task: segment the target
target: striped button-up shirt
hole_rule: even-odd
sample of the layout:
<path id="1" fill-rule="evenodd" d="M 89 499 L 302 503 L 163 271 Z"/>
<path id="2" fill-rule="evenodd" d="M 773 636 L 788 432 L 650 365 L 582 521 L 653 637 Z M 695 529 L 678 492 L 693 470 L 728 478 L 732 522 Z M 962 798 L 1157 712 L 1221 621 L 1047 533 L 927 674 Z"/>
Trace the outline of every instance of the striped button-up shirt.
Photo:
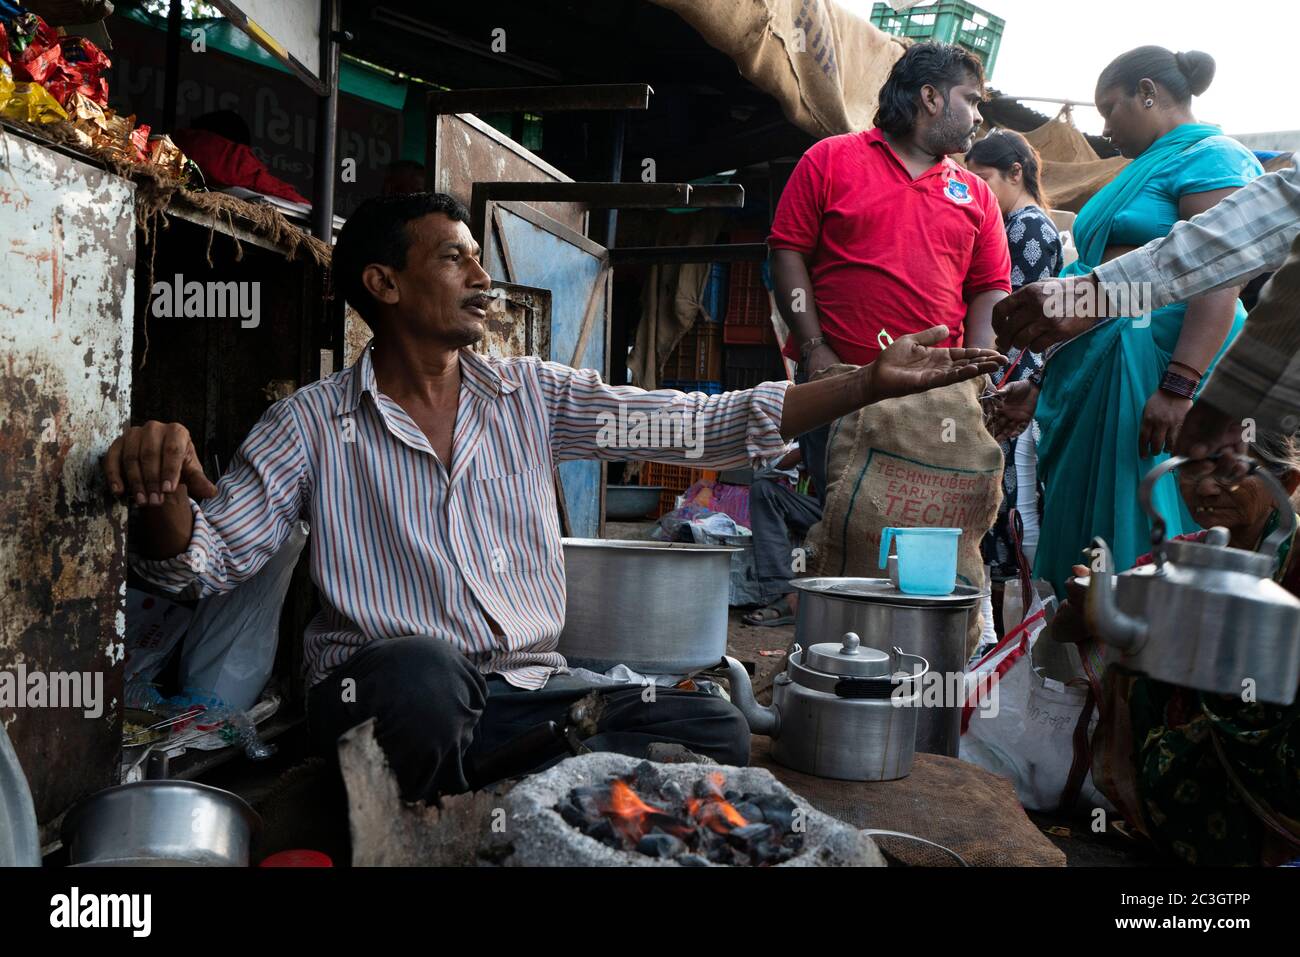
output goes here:
<path id="1" fill-rule="evenodd" d="M 520 688 L 539 688 L 565 661 L 556 649 L 564 618 L 566 588 L 553 470 L 558 462 L 571 459 L 650 460 L 700 467 L 732 467 L 779 456 L 785 447 L 779 429 L 787 383 L 765 383 L 752 390 L 711 396 L 603 384 L 598 374 L 532 358 L 497 359 L 461 350 L 461 384 L 449 472 L 409 414 L 377 388 L 369 349 L 355 365 L 273 404 L 246 438 L 213 498 L 192 505 L 194 528 L 188 549 L 170 560 L 132 562 L 142 575 L 167 590 L 197 598 L 229 591 L 256 573 L 288 537 L 294 522 L 303 517 L 311 524 L 310 564 L 324 606 L 304 636 L 309 681 L 314 684 L 369 641 L 413 634 L 448 641 L 485 673 L 498 673 Z"/>
<path id="2" fill-rule="evenodd" d="M 1255 420 L 1258 428 L 1291 432 L 1300 427 L 1300 165 L 1266 175 L 1228 196 L 1206 212 L 1174 226 L 1168 235 L 1096 268 L 1097 279 L 1103 283 L 1153 285 L 1154 309 L 1224 287 L 1242 284 L 1263 273 L 1276 270 L 1239 336 L 1225 353 L 1200 394 L 1200 399 L 1235 418 Z"/>

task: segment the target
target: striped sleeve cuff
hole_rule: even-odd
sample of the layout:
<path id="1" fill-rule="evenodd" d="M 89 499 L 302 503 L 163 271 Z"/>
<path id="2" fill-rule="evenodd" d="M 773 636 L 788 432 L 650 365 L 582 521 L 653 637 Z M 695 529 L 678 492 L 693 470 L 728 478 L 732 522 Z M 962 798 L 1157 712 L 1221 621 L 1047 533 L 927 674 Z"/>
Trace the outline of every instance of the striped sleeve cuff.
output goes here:
<path id="1" fill-rule="evenodd" d="M 1174 291 L 1162 275 L 1152 251 L 1154 244 L 1149 244 L 1096 267 L 1093 271 L 1101 290 L 1106 291 L 1108 287 L 1123 286 L 1132 287 L 1150 284 L 1152 291 L 1152 300 L 1148 303 L 1151 310 L 1159 309 L 1175 301 Z M 1108 299 L 1113 307 L 1115 303 L 1114 297 L 1107 291 Z M 1128 297 L 1128 301 L 1133 301 L 1132 297 Z"/>
<path id="2" fill-rule="evenodd" d="M 746 435 L 746 452 L 752 464 L 758 466 L 784 454 L 788 445 L 780 433 L 786 392 L 793 383 L 787 380 L 761 383 L 750 391 L 749 423 Z"/>
<path id="3" fill-rule="evenodd" d="M 215 533 L 197 503 L 191 499 L 189 503 L 194 522 L 191 540 L 186 550 L 169 559 L 153 560 L 131 555 L 130 566 L 144 579 L 165 590 L 186 599 L 203 597 L 211 591 L 204 576 L 211 567 L 216 547 Z"/>

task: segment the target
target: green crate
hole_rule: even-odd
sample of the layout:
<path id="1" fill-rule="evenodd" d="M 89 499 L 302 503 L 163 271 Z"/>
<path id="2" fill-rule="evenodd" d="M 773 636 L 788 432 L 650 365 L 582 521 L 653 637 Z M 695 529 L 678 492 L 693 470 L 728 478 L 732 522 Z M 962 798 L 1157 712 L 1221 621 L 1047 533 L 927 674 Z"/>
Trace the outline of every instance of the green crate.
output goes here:
<path id="1" fill-rule="evenodd" d="M 972 4 L 958 0 L 939 0 L 896 13 L 887 3 L 878 2 L 874 5 L 870 21 L 883 32 L 920 41 L 936 41 L 961 45 L 980 57 L 988 77 L 992 75 L 1005 25 L 1005 21 Z"/>

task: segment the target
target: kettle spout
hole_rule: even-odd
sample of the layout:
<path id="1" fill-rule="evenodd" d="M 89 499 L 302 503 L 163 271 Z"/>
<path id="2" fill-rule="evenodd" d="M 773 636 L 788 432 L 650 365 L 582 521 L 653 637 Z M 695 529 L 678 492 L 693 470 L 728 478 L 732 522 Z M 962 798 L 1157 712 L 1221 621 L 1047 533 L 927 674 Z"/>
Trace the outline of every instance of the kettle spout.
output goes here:
<path id="1" fill-rule="evenodd" d="M 1116 583 L 1113 568 L 1113 557 L 1107 544 L 1101 538 L 1094 538 L 1090 551 L 1100 560 L 1094 561 L 1085 604 L 1085 620 L 1090 631 L 1111 646 L 1125 652 L 1135 651 L 1143 645 L 1147 637 L 1147 622 L 1124 612 L 1119 608 L 1115 598 Z"/>
<path id="2" fill-rule="evenodd" d="M 749 676 L 742 664 L 731 656 L 725 656 L 724 660 L 726 664 L 730 686 L 732 702 L 745 718 L 752 733 L 759 734 L 775 738 L 779 733 L 779 712 L 776 708 L 759 705 L 754 696 Z"/>

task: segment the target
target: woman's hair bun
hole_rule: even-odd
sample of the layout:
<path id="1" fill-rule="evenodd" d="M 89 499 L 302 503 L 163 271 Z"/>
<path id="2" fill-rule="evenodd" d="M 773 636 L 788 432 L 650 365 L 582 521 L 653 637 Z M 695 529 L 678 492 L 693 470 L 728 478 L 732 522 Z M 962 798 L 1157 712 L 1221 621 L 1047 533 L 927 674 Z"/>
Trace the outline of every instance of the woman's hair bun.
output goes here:
<path id="1" fill-rule="evenodd" d="M 1197 51 L 1175 53 L 1175 59 L 1179 70 L 1187 80 L 1188 87 L 1192 95 L 1198 96 L 1204 93 L 1211 84 L 1216 72 L 1216 64 L 1214 58 L 1209 54 Z"/>

